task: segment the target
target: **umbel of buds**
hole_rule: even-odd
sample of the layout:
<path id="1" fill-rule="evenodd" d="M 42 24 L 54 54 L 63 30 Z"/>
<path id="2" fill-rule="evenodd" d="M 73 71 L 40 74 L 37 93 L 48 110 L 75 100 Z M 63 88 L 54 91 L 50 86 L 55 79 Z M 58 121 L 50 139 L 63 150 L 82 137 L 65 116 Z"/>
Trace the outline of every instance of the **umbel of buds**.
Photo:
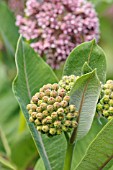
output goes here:
<path id="1" fill-rule="evenodd" d="M 32 98 L 30 104 L 27 105 L 27 109 L 29 113 L 30 117 L 29 116 L 29 121 L 34 123 L 38 131 L 39 131 L 44 134 L 48 134 L 46 135 L 51 136 L 59 135 L 63 132 L 69 132 L 73 129 L 71 128 L 75 128 L 77 125 L 76 118 L 77 120 L 78 113 L 76 110 L 76 109 L 75 105 L 71 105 L 69 104 L 70 98 L 67 94 L 66 96 L 66 90 L 62 88 L 62 90 L 57 83 L 54 84 L 48 84 L 43 86 Z"/>
<path id="2" fill-rule="evenodd" d="M 108 80 L 105 85 L 102 85 L 102 88 L 100 97 L 98 102 L 97 107 L 96 109 L 97 113 L 101 114 L 109 120 L 113 118 L 113 80 Z"/>
<path id="3" fill-rule="evenodd" d="M 60 79 L 59 84 L 60 88 L 64 88 L 66 91 L 69 96 L 69 94 L 75 82 L 79 77 L 79 76 L 72 75 L 70 76 L 63 76 L 61 80 Z"/>

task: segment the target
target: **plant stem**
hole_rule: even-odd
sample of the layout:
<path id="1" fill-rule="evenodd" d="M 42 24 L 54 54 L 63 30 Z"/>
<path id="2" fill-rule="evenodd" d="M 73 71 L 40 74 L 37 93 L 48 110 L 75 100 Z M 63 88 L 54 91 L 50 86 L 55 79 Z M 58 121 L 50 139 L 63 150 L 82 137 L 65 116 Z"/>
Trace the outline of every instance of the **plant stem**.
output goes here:
<path id="1" fill-rule="evenodd" d="M 75 145 L 75 143 L 70 143 L 70 140 L 67 144 L 67 148 L 66 155 L 64 163 L 64 169 L 62 170 L 71 170 L 71 166 L 72 162 L 73 153 Z"/>

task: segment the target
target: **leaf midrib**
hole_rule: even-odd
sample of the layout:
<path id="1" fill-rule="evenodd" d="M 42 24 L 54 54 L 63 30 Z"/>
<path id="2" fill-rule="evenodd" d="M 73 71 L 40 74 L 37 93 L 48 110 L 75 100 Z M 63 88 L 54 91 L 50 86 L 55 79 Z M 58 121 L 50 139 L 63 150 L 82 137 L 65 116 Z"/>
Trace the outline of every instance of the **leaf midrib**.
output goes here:
<path id="1" fill-rule="evenodd" d="M 103 169 L 113 158 L 113 153 L 103 164 L 99 169 L 99 170 L 103 170 Z"/>

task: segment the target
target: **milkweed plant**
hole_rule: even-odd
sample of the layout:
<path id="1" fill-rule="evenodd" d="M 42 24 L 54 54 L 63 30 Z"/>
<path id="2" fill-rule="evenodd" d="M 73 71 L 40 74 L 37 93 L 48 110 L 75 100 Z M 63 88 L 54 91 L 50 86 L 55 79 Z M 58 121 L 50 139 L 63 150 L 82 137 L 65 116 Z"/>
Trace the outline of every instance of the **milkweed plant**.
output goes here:
<path id="1" fill-rule="evenodd" d="M 40 157 L 37 161 L 35 168 L 35 170 L 113 170 L 113 110 L 113 80 L 106 80 L 106 56 L 103 50 L 97 44 L 99 40 L 100 31 L 99 30 L 99 20 L 96 12 L 91 2 L 84 0 L 44 0 L 39 2 L 38 0 L 27 0 L 25 7 L 24 12 L 16 14 L 16 24 L 19 29 L 20 37 L 17 43 L 15 58 L 17 71 L 17 75 L 14 80 L 13 85 L 13 91 L 17 99 L 25 118 Z M 55 74 L 54 69 L 59 69 L 62 62 L 64 62 L 64 67 L 59 79 Z M 14 3 L 10 0 L 10 6 L 13 7 Z"/>

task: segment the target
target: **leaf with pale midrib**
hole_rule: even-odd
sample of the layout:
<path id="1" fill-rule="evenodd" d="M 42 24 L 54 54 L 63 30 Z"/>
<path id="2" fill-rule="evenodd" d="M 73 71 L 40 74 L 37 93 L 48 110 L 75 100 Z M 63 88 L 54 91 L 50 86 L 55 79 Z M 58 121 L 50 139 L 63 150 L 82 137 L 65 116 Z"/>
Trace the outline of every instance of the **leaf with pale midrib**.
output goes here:
<path id="1" fill-rule="evenodd" d="M 91 127 L 93 120 L 95 114 L 96 106 L 100 92 L 100 83 L 96 73 L 96 70 L 95 70 L 90 73 L 88 73 L 84 75 L 79 78 L 78 78 L 73 87 L 70 94 L 71 98 L 70 100 L 70 104 L 74 104 L 76 107 L 79 115 L 78 120 L 78 126 L 76 132 L 76 136 L 77 136 L 76 140 L 78 140 L 82 138 L 87 134 Z"/>
<path id="2" fill-rule="evenodd" d="M 75 168 L 75 170 L 82 170 L 80 169 L 89 170 L 102 170 L 106 167 L 107 163 L 109 163 L 113 158 L 113 134 L 112 136 L 113 130 L 113 120 L 109 121 L 99 133 L 90 145 L 86 153 L 86 154 L 78 166 L 78 167 Z"/>
<path id="3" fill-rule="evenodd" d="M 66 75 L 71 75 L 73 74 L 77 76 L 81 76 L 81 74 L 82 68 L 85 62 L 87 62 L 89 66 L 93 69 L 97 68 L 97 74 L 100 80 L 100 81 L 105 82 L 106 80 L 106 62 L 105 55 L 102 49 L 96 44 L 95 40 L 92 40 L 92 41 L 81 44 L 74 49 L 70 54 L 66 61 L 64 68 L 64 70 L 63 74 Z"/>
<path id="4" fill-rule="evenodd" d="M 47 170 L 62 170 L 64 159 L 66 144 L 65 138 L 64 135 L 57 136 L 52 138 L 48 138 L 46 135 L 42 135 L 38 132 L 33 124 L 29 122 L 29 115 L 26 109 L 26 105 L 30 102 L 31 98 L 39 89 L 41 87 L 45 84 L 49 83 L 53 83 L 57 82 L 57 79 L 55 75 L 51 69 L 34 51 L 30 46 L 25 43 L 20 39 L 17 46 L 16 60 L 17 72 L 17 76 L 14 81 L 13 86 L 14 93 L 21 107 L 25 117 L 31 133 L 39 152 L 44 162 L 46 169 Z"/>

